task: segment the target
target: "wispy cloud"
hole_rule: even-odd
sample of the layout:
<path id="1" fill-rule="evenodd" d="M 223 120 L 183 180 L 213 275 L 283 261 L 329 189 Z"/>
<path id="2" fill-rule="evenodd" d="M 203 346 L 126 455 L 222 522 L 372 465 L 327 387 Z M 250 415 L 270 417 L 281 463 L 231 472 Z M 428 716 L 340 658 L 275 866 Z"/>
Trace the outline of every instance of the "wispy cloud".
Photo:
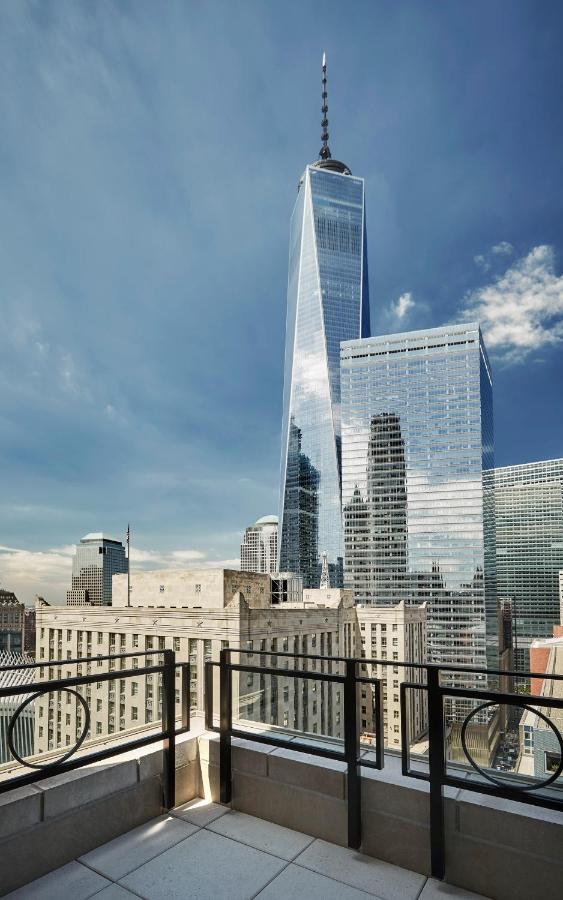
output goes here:
<path id="1" fill-rule="evenodd" d="M 492 247 L 491 252 L 496 255 L 504 255 L 502 256 L 512 255 L 514 252 L 514 248 L 512 244 L 506 241 L 502 241 Z"/>
<path id="2" fill-rule="evenodd" d="M 485 272 L 489 271 L 491 267 L 484 254 L 479 254 L 474 256 L 474 261 L 477 267 L 481 269 Z"/>
<path id="3" fill-rule="evenodd" d="M 392 310 L 395 316 L 399 319 L 403 320 L 415 306 L 415 302 L 412 298 L 411 292 L 404 292 L 392 306 Z"/>
<path id="4" fill-rule="evenodd" d="M 548 245 L 540 245 L 535 247 L 525 256 L 517 260 L 501 275 L 495 278 L 492 282 L 469 293 L 465 300 L 465 307 L 461 315 L 464 319 L 473 318 L 480 320 L 488 347 L 493 350 L 507 362 L 520 362 L 531 352 L 560 343 L 563 339 L 563 276 L 556 274 L 554 249 Z M 506 255 L 507 251 L 503 249 L 500 253 Z"/>

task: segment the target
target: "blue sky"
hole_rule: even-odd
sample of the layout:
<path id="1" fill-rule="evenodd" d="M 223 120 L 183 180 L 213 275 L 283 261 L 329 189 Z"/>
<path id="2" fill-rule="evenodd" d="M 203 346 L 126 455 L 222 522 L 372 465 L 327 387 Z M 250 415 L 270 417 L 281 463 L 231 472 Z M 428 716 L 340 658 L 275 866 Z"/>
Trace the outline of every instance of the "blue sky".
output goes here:
<path id="1" fill-rule="evenodd" d="M 365 178 L 373 334 L 480 317 L 494 368 L 497 465 L 563 456 L 561 388 L 563 383 L 562 54 L 563 7 L 557 1 L 379 2 L 297 2 L 75 2 L 22 2 L 0 8 L 0 284 L 1 584 L 29 602 L 37 591 L 60 603 L 70 578 L 71 546 L 86 532 L 103 529 L 120 537 L 131 520 L 136 566 L 183 566 L 237 559 L 241 530 L 260 516 L 277 510 L 288 226 L 300 172 L 319 153 L 320 55 L 326 49 L 329 66 L 329 116 L 332 153 Z"/>

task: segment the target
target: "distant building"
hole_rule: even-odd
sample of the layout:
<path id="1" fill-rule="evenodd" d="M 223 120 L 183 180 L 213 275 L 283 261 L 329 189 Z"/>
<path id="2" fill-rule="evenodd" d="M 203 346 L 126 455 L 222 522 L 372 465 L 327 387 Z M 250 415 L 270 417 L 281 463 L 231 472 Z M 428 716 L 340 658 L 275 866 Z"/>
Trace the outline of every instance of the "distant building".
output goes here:
<path id="1" fill-rule="evenodd" d="M 490 553 L 482 471 L 493 461 L 492 377 L 482 336 L 477 322 L 343 342 L 341 346 L 342 446 L 342 495 L 345 556 L 345 586 L 353 590 L 356 602 L 363 605 L 427 604 L 427 643 L 428 663 L 485 667 L 487 660 L 496 665 L 498 648 L 494 558 Z"/>
<path id="2" fill-rule="evenodd" d="M 24 652 L 34 656 L 35 654 L 36 626 L 36 614 L 34 608 L 25 608 L 24 619 Z"/>
<path id="3" fill-rule="evenodd" d="M 526 710 L 520 722 L 520 741 L 521 753 L 518 763 L 519 774 L 530 775 L 543 779 L 556 771 L 561 759 L 561 746 L 555 732 L 535 711 Z M 531 671 L 542 673 L 547 677 L 531 679 L 531 693 L 535 696 L 563 699 L 563 680 L 552 679 L 546 676 L 563 676 L 563 626 L 554 626 L 552 638 L 532 640 L 529 651 Z M 554 707 L 533 707 L 546 716 L 563 735 L 563 710 Z"/>
<path id="4" fill-rule="evenodd" d="M 553 626 L 561 622 L 561 607 L 559 574 L 563 567 L 563 459 L 551 460 L 490 469 L 484 475 L 486 491 L 494 498 L 494 538 L 496 553 L 496 576 L 498 596 L 511 598 L 514 612 L 514 638 L 517 669 L 529 669 L 529 649 L 533 639 L 550 638 Z"/>
<path id="5" fill-rule="evenodd" d="M 278 543 L 278 516 L 270 515 L 259 519 L 251 526 L 246 529 L 240 550 L 241 570 L 260 573 L 274 573 L 277 569 Z"/>
<path id="6" fill-rule="evenodd" d="M 67 605 L 72 606 L 95 605 L 112 605 L 112 578 L 114 574 L 124 573 L 128 570 L 124 547 L 122 543 L 101 533 L 88 533 L 77 546 L 72 568 L 72 587 L 67 593 Z"/>
<path id="7" fill-rule="evenodd" d="M 22 653 L 24 646 L 24 633 L 25 605 L 19 602 L 14 592 L 0 589 L 0 652 L 17 653 Z"/>
<path id="8" fill-rule="evenodd" d="M 358 605 L 356 609 L 363 657 L 367 659 L 388 660 L 392 662 L 405 661 L 421 664 L 426 663 L 426 624 L 427 608 L 425 603 L 419 606 L 409 606 L 401 602 L 393 606 Z M 384 702 L 384 727 L 385 747 L 397 748 L 401 745 L 400 724 L 400 684 L 405 681 L 422 685 L 425 681 L 425 671 L 397 665 L 366 664 L 366 673 L 370 677 L 381 679 Z M 427 731 L 428 723 L 426 691 L 411 689 L 408 696 L 408 727 L 409 743 L 419 740 Z M 364 734 L 374 732 L 372 689 L 362 685 L 361 694 L 361 729 Z"/>

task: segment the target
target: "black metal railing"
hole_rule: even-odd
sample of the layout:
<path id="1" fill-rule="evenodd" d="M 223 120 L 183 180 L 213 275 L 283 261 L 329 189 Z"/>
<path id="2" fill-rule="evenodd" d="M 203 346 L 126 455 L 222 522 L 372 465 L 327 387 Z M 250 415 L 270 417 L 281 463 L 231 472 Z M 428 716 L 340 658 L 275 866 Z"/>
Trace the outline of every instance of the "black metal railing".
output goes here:
<path id="1" fill-rule="evenodd" d="M 101 661 L 125 660 L 132 657 L 162 657 L 162 662 L 129 669 L 125 668 L 70 677 L 15 684 L 0 688 L 0 698 L 24 696 L 24 700 L 10 716 L 7 728 L 7 741 L 10 752 L 16 761 L 28 771 L 12 775 L 0 781 L 0 795 L 16 787 L 34 783 L 41 779 L 86 766 L 159 741 L 163 740 L 163 805 L 170 810 L 175 804 L 175 753 L 176 737 L 190 730 L 190 708 L 189 695 L 190 663 L 176 663 L 175 653 L 171 648 L 119 654 L 94 656 L 65 660 L 51 660 L 1 667 L 0 671 L 7 671 L 67 667 L 73 664 L 90 666 Z M 93 684 L 149 675 L 162 675 L 162 713 L 160 730 L 125 741 L 119 740 L 119 733 L 99 739 L 111 741 L 111 745 L 85 754 L 75 755 L 89 735 L 91 716 L 87 700 L 77 688 Z M 74 696 L 84 711 L 84 723 L 74 744 L 54 760 L 36 755 L 29 759 L 20 755 L 14 741 L 17 720 L 26 707 L 41 697 L 56 692 L 65 692 Z M 176 727 L 175 673 L 178 667 L 181 672 L 181 728 Z"/>
<path id="2" fill-rule="evenodd" d="M 207 729 L 220 733 L 220 801 L 230 804 L 232 796 L 231 738 L 241 738 L 345 762 L 347 769 L 348 845 L 358 850 L 361 845 L 361 767 L 384 769 L 384 726 L 382 679 L 361 674 L 361 668 L 369 665 L 401 667 L 409 672 L 418 671 L 425 681 L 403 681 L 400 686 L 401 763 L 403 775 L 429 782 L 429 805 L 431 871 L 433 876 L 442 879 L 445 872 L 444 785 L 552 809 L 563 810 L 563 791 L 545 792 L 545 788 L 554 784 L 563 772 L 563 738 L 558 728 L 541 710 L 546 708 L 563 710 L 563 697 L 528 695 L 441 683 L 443 675 L 458 683 L 460 676 L 475 682 L 475 675 L 487 682 L 492 678 L 540 678 L 563 682 L 563 676 L 467 667 L 429 665 L 378 659 L 337 657 L 295 653 L 290 651 L 245 650 L 231 647 L 222 649 L 219 662 L 207 662 L 205 668 L 205 721 Z M 233 725 L 232 701 L 234 672 L 276 677 L 324 681 L 343 685 L 343 702 L 344 725 L 343 750 L 285 739 L 280 730 L 261 732 Z M 500 705 L 515 706 L 533 712 L 550 725 L 561 749 L 559 763 L 549 777 L 529 784 L 516 777 L 507 784 L 478 764 L 471 754 L 466 739 L 470 719 L 478 713 Z M 413 770 L 410 765 L 407 708 L 407 694 L 409 690 L 426 691 L 428 707 L 428 771 Z M 448 771 L 445 741 L 445 722 L 446 704 L 455 701 L 479 701 L 479 705 L 468 712 L 461 725 L 461 743 L 464 755 L 472 767 L 484 780 L 467 777 L 466 767 L 462 777 Z M 358 711 L 358 687 L 361 683 L 371 685 L 374 692 L 375 761 L 361 756 Z M 219 668 L 219 726 L 215 724 L 213 698 L 213 671 Z M 235 662 L 230 660 L 233 653 L 261 660 L 269 657 L 270 665 Z M 279 656 L 294 660 L 292 669 L 272 664 Z M 297 661 L 315 661 L 315 669 L 296 668 Z M 331 671 L 334 663 L 339 663 L 345 668 L 342 675 Z M 269 724 L 251 721 L 252 726 Z"/>

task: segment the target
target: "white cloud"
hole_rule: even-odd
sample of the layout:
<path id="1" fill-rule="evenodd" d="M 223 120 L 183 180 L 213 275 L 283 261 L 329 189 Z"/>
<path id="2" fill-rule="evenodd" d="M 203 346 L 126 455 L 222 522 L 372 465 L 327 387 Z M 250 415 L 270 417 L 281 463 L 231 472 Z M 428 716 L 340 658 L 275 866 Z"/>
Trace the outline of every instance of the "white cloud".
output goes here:
<path id="1" fill-rule="evenodd" d="M 480 254 L 474 256 L 474 260 L 475 264 L 485 272 L 490 269 L 490 265 L 487 261 L 484 255 Z"/>
<path id="2" fill-rule="evenodd" d="M 502 241 L 492 247 L 492 253 L 496 255 L 509 255 L 513 254 L 514 250 L 513 245 L 506 241 Z"/>
<path id="3" fill-rule="evenodd" d="M 138 563 L 142 564 L 146 563 L 155 564 L 162 563 L 166 558 L 164 554 L 151 550 L 144 550 L 137 547 L 132 543 L 131 548 L 131 559 L 132 563 Z"/>
<path id="4" fill-rule="evenodd" d="M 184 562 L 188 562 L 197 561 L 205 559 L 205 555 L 203 552 L 195 550 L 177 550 L 170 553 L 172 559 Z"/>
<path id="5" fill-rule="evenodd" d="M 402 319 L 406 316 L 409 311 L 413 309 L 416 304 L 415 303 L 410 292 L 406 292 L 399 297 L 396 303 L 391 306 L 394 314 L 397 318 Z"/>
<path id="6" fill-rule="evenodd" d="M 478 319 L 483 329 L 488 347 L 496 350 L 509 362 L 519 362 L 532 351 L 557 344 L 563 340 L 563 276 L 556 275 L 554 249 L 547 245 L 540 245 L 535 247 L 525 256 L 514 262 L 504 273 L 489 284 L 470 292 L 466 299 L 466 306 L 462 313 L 464 319 Z"/>
<path id="7" fill-rule="evenodd" d="M 35 594 L 46 594 L 63 602 L 66 589 L 70 587 L 72 558 L 75 551 L 74 546 L 68 545 L 44 551 L 34 551 L 4 546 L 0 546 L 0 575 L 3 589 L 14 591 L 20 600 L 31 603 Z"/>

